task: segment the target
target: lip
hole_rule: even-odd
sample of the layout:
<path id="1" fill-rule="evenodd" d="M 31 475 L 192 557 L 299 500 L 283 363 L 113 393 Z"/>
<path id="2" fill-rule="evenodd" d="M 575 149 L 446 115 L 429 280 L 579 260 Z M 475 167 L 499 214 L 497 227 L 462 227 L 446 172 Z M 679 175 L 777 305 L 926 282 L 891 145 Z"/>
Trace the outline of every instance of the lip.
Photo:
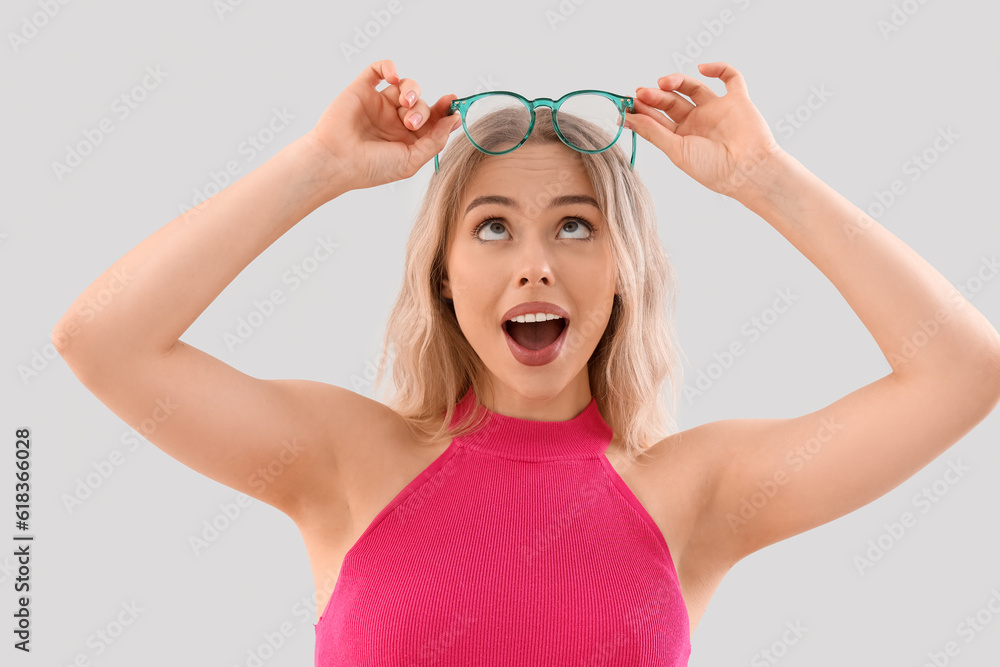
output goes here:
<path id="1" fill-rule="evenodd" d="M 532 314 L 540 312 L 549 313 L 560 316 L 566 321 L 567 327 L 570 322 L 570 318 L 565 310 L 555 304 L 549 302 L 537 301 L 523 303 L 513 307 L 505 313 L 501 322 L 502 328 L 507 321 L 519 315 Z"/>
<path id="2" fill-rule="evenodd" d="M 547 364 L 555 360 L 560 353 L 569 328 L 569 323 L 567 319 L 562 331 L 552 344 L 538 350 L 531 350 L 520 345 L 510 336 L 505 326 L 501 326 L 502 331 L 511 352 L 515 359 L 526 366 L 539 366 Z"/>
<path id="3" fill-rule="evenodd" d="M 565 341 L 570 324 L 570 319 L 567 312 L 556 304 L 540 301 L 533 301 L 520 304 L 508 310 L 505 314 L 500 326 L 509 348 L 515 359 L 526 366 L 538 366 L 548 364 L 557 358 Z M 533 314 L 539 312 L 550 313 L 559 316 L 564 319 L 565 323 L 562 331 L 555 341 L 546 347 L 538 350 L 532 350 L 519 345 L 509 334 L 506 327 L 507 321 L 519 315 Z"/>

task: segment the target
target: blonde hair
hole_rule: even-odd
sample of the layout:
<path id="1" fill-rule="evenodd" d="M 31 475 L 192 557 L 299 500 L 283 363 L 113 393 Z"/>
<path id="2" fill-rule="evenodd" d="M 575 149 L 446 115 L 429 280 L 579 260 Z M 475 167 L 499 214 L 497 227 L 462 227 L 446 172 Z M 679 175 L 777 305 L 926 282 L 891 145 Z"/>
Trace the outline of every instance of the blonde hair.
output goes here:
<path id="1" fill-rule="evenodd" d="M 587 364 L 591 390 L 603 418 L 620 438 L 632 463 L 649 447 L 678 429 L 675 418 L 683 373 L 673 323 L 677 287 L 674 272 L 658 235 L 652 197 L 618 145 L 599 154 L 576 152 L 592 184 L 605 220 L 618 280 L 609 322 Z M 407 242 L 403 285 L 387 322 L 382 359 L 392 359 L 392 376 L 396 391 L 388 405 L 402 417 L 418 439 L 432 441 L 463 436 L 477 429 L 487 414 L 478 398 L 490 375 L 460 329 L 453 306 L 441 296 L 448 240 L 464 193 L 482 159 L 491 157 L 477 149 L 463 134 L 441 153 L 441 171 L 433 175 Z M 482 117 L 471 129 L 482 146 L 496 151 L 513 145 L 524 135 L 509 108 Z M 606 145 L 605 132 L 585 120 L 560 111 L 559 130 L 578 146 Z M 526 145 L 561 144 L 546 108 L 540 108 Z M 457 402 L 471 386 L 478 399 L 467 417 L 449 430 Z M 672 387 L 667 411 L 661 386 L 668 379 Z M 376 388 L 382 382 L 384 363 L 378 365 Z"/>

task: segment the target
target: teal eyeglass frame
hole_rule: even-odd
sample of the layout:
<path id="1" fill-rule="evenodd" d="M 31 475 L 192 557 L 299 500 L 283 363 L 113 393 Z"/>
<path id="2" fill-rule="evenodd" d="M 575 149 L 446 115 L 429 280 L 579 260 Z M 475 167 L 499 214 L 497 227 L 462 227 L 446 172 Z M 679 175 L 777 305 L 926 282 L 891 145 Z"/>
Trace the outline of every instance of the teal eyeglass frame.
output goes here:
<path id="1" fill-rule="evenodd" d="M 570 92 L 556 100 L 548 98 L 538 98 L 532 101 L 512 91 L 489 91 L 453 100 L 446 115 L 453 115 L 456 110 L 460 113 L 464 132 L 471 143 L 481 152 L 491 155 L 502 155 L 517 149 L 527 140 L 533 130 L 535 122 L 535 109 L 540 106 L 551 108 L 553 126 L 557 135 L 564 144 L 579 152 L 594 154 L 603 152 L 615 145 L 624 127 L 624 116 L 626 109 L 634 113 L 635 106 L 633 97 L 614 94 L 606 91 L 587 89 Z M 485 150 L 473 141 L 466 124 L 466 113 L 472 103 L 482 98 L 498 94 L 502 94 L 515 97 L 524 103 L 530 114 L 530 122 L 527 132 L 520 142 L 511 148 L 501 151 L 493 151 Z M 567 99 L 582 93 L 598 94 L 614 102 L 621 116 L 617 133 L 608 146 L 602 149 L 590 150 L 577 148 L 564 136 L 558 125 L 558 110 Z M 636 133 L 632 129 L 632 153 L 630 163 L 630 170 L 634 169 L 634 163 L 636 152 Z M 434 155 L 435 173 L 439 171 L 438 155 Z"/>

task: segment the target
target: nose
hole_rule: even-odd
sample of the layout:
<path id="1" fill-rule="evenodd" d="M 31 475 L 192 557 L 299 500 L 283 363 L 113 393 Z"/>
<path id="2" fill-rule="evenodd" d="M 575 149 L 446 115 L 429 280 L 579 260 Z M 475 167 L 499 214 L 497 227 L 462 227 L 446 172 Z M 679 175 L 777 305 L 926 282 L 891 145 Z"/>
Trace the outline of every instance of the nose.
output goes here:
<path id="1" fill-rule="evenodd" d="M 519 286 L 532 286 L 541 285 L 552 286 L 552 267 L 544 243 L 526 243 L 524 249 L 519 255 L 518 260 L 520 264 L 519 268 Z"/>
<path id="2" fill-rule="evenodd" d="M 547 285 L 551 284 L 547 276 L 542 276 L 539 280 L 533 281 L 529 278 L 523 275 L 520 281 L 521 286 L 528 286 L 534 284 Z"/>

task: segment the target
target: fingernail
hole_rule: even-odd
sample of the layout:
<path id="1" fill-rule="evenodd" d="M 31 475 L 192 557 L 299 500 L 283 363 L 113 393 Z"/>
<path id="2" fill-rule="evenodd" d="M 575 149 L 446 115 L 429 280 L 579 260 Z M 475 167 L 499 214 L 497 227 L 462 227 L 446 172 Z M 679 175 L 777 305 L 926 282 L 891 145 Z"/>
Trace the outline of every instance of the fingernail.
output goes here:
<path id="1" fill-rule="evenodd" d="M 406 98 L 408 101 L 410 106 L 412 106 L 415 102 L 417 96 L 415 91 L 410 91 L 410 92 L 406 94 Z"/>
<path id="2" fill-rule="evenodd" d="M 422 118 L 421 114 L 415 113 L 410 117 L 411 125 L 415 128 L 420 122 Z"/>

